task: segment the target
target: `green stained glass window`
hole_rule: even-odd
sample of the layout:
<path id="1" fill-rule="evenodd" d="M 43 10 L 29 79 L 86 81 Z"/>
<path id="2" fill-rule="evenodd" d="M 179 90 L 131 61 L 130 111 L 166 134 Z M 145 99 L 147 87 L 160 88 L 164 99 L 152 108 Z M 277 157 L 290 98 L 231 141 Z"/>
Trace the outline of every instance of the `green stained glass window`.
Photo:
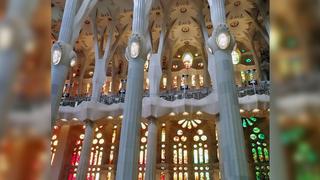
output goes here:
<path id="1" fill-rule="evenodd" d="M 266 161 L 269 161 L 269 152 L 267 148 L 265 148 L 263 149 L 264 153 L 264 154 Z"/>
<path id="2" fill-rule="evenodd" d="M 258 137 L 259 139 L 264 140 L 265 139 L 265 135 L 261 133 L 258 135 Z"/>
<path id="3" fill-rule="evenodd" d="M 253 124 L 253 122 L 249 121 L 251 120 L 246 119 L 249 125 L 252 126 Z"/>
<path id="4" fill-rule="evenodd" d="M 258 152 L 259 159 L 262 163 L 264 160 L 263 152 L 261 147 L 259 147 L 257 148 Z"/>
<path id="5" fill-rule="evenodd" d="M 255 121 L 256 123 L 257 119 L 256 117 L 250 117 L 250 121 L 251 119 L 254 123 Z"/>
<path id="6" fill-rule="evenodd" d="M 247 124 L 245 120 L 242 120 L 242 125 L 243 127 L 247 127 Z"/>
<path id="7" fill-rule="evenodd" d="M 247 63 L 251 63 L 253 61 L 249 58 L 248 58 L 244 61 Z"/>
<path id="8" fill-rule="evenodd" d="M 253 128 L 253 130 L 254 133 L 259 133 L 260 131 L 261 130 L 257 127 Z"/>
<path id="9" fill-rule="evenodd" d="M 258 137 L 254 134 L 251 134 L 250 137 L 252 140 L 256 140 L 257 138 Z"/>

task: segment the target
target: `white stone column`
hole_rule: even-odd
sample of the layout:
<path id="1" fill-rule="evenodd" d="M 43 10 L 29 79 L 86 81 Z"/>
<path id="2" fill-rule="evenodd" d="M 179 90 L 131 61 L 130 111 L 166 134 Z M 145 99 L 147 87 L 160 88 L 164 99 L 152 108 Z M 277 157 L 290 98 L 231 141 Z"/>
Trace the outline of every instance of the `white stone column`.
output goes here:
<path id="1" fill-rule="evenodd" d="M 73 25 L 76 13 L 77 5 L 78 1 L 76 0 L 66 0 L 63 17 L 62 20 L 60 32 L 58 41 L 67 44 L 64 46 L 63 46 L 61 62 L 59 64 L 55 65 L 51 65 L 51 117 L 51 121 L 54 122 L 58 113 L 59 106 L 61 99 L 63 88 L 64 82 L 67 76 L 68 71 L 70 66 L 69 54 L 72 49 L 71 47 L 67 47 L 67 45 L 71 42 Z"/>
<path id="2" fill-rule="evenodd" d="M 105 61 L 101 59 L 99 59 L 95 61 L 95 68 L 94 75 L 92 79 L 92 94 L 91 101 L 94 102 L 99 102 L 101 95 L 101 90 L 105 81 L 106 77 L 105 72 L 106 72 L 105 67 Z"/>
<path id="3" fill-rule="evenodd" d="M 87 171 L 88 171 L 90 155 L 92 143 L 94 136 L 94 122 L 93 122 L 90 120 L 86 120 L 85 123 L 86 124 L 84 138 L 82 146 L 82 148 L 80 156 L 80 160 L 77 170 L 76 180 L 86 180 L 87 176 Z"/>
<path id="4" fill-rule="evenodd" d="M 161 54 L 157 53 L 158 54 L 153 54 L 151 57 L 150 62 L 148 74 L 149 82 L 149 87 L 150 97 L 155 97 L 159 95 L 160 87 L 160 83 L 162 75 L 161 62 Z"/>
<path id="5" fill-rule="evenodd" d="M 148 131 L 147 150 L 146 168 L 145 177 L 146 180 L 156 180 L 156 176 L 157 152 L 157 122 L 156 118 L 152 117 L 149 118 Z"/>
<path id="6" fill-rule="evenodd" d="M 211 38 L 208 41 L 208 45 L 215 58 L 217 87 L 219 100 L 219 118 L 218 122 L 219 130 L 219 141 L 220 163 L 220 167 L 222 174 L 222 179 L 233 180 L 249 180 L 248 169 L 248 165 L 245 147 L 243 129 L 241 125 L 241 119 L 239 110 L 239 106 L 234 77 L 234 73 L 231 54 L 234 42 L 232 36 L 228 46 L 224 49 L 220 48 L 217 43 L 216 39 L 220 33 L 230 34 L 226 24 L 224 0 L 208 0 L 210 7 L 211 15 L 211 19 L 214 27 L 214 31 Z"/>
<path id="7" fill-rule="evenodd" d="M 134 0 L 133 16 L 132 35 L 127 48 L 126 55 L 129 62 L 127 84 L 127 89 L 125 98 L 124 113 L 124 117 L 122 121 L 122 126 L 121 131 L 119 153 L 117 165 L 116 180 L 128 180 L 137 179 L 138 171 L 138 160 L 140 128 L 142 104 L 144 71 L 144 64 L 147 58 L 148 49 L 146 49 L 147 45 L 145 37 L 148 27 L 148 16 L 152 4 L 152 0 Z"/>

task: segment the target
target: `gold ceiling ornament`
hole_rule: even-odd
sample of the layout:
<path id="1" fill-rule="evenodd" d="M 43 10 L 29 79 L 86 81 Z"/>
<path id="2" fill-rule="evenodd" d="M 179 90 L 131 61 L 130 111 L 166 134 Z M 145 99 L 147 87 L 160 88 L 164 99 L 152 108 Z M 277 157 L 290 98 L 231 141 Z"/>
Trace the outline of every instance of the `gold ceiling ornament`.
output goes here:
<path id="1" fill-rule="evenodd" d="M 188 26 L 185 26 L 181 28 L 181 31 L 187 33 L 185 32 L 189 32 L 189 30 L 190 30 Z"/>

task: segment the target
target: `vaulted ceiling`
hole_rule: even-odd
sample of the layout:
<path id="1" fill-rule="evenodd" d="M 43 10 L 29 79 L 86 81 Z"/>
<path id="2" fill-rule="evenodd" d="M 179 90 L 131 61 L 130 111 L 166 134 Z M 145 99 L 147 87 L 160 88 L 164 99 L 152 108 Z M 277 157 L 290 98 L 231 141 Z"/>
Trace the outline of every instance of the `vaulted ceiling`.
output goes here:
<path id="1" fill-rule="evenodd" d="M 169 25 L 174 22 L 166 40 L 163 61 L 163 69 L 168 68 L 168 61 L 172 61 L 172 64 L 179 60 L 178 56 L 182 48 L 188 46 L 193 47 L 192 51 L 198 54 L 200 61 L 205 59 L 203 38 L 201 30 L 199 26 L 199 16 L 203 16 L 205 21 L 206 26 L 210 35 L 212 31 L 212 26 L 210 16 L 210 9 L 207 0 L 155 0 L 149 19 L 150 28 L 149 28 L 152 39 L 153 52 L 157 50 L 161 29 L 163 24 Z M 263 23 L 263 19 L 260 14 L 255 0 L 226 0 L 226 11 L 227 21 L 231 31 L 237 41 L 237 45 L 239 49 L 251 50 L 250 42 L 253 40 L 262 47 L 266 44 L 261 35 L 257 35 Z M 124 33 L 120 40 L 115 54 L 113 57 L 115 64 L 114 68 L 120 68 L 118 72 L 122 71 L 121 67 L 126 63 L 124 56 L 124 50 L 131 33 L 133 0 L 99 0 L 97 7 L 97 18 L 98 32 L 106 32 L 104 36 L 108 36 L 108 28 L 115 23 L 115 32 L 113 36 L 119 36 L 120 31 L 126 26 Z M 76 43 L 75 48 L 78 53 L 80 61 L 77 67 L 81 69 L 86 67 L 86 71 L 92 71 L 94 64 L 94 55 L 92 25 L 92 20 L 88 17 L 84 24 L 78 40 Z M 52 37 L 54 41 L 58 36 L 63 12 L 65 0 L 52 0 Z M 86 60 L 89 66 L 83 67 Z"/>

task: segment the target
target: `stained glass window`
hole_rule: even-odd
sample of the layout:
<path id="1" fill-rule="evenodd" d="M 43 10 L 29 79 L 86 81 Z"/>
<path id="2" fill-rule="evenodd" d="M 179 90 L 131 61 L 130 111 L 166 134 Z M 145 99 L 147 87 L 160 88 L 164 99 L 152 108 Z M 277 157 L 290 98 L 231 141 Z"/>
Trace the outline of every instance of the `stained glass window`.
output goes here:
<path id="1" fill-rule="evenodd" d="M 84 132 L 85 126 L 82 126 L 82 128 L 80 132 L 80 134 L 76 140 L 74 145 L 72 154 L 70 162 L 70 167 L 68 175 L 68 180 L 74 180 L 76 179 L 77 169 L 80 159 L 81 152 L 83 140 L 84 138 Z"/>
<path id="2" fill-rule="evenodd" d="M 161 146 L 160 144 L 161 148 L 161 152 L 160 156 L 162 164 L 164 161 L 165 163 L 165 146 L 166 134 L 165 130 L 166 124 L 164 123 L 162 123 L 161 132 Z"/>
<path id="3" fill-rule="evenodd" d="M 54 126 L 52 133 L 51 142 L 51 166 L 52 164 L 56 154 L 57 148 L 59 142 L 58 140 L 58 136 L 60 128 L 59 126 Z"/>
<path id="4" fill-rule="evenodd" d="M 257 118 L 255 117 L 245 118 L 247 117 L 242 117 L 242 124 L 245 129 L 249 134 L 249 138 L 251 147 L 251 156 L 254 163 L 255 170 L 254 168 L 256 179 L 258 180 L 265 179 L 269 179 L 269 152 L 268 145 L 265 139 L 265 135 L 259 127 L 256 126 Z"/>
<path id="5" fill-rule="evenodd" d="M 187 138 L 184 134 L 183 130 L 179 129 L 180 130 L 177 130 L 176 134 L 173 138 L 174 143 L 173 146 L 173 162 L 174 166 L 173 171 L 174 169 L 173 175 L 173 179 L 176 180 L 183 180 L 188 179 L 188 167 L 185 166 L 188 164 L 188 155 L 187 142 Z"/>
<path id="6" fill-rule="evenodd" d="M 115 152 L 117 148 L 116 147 L 117 144 L 116 141 L 118 137 L 117 131 L 118 133 L 118 127 L 117 125 L 113 125 L 111 137 L 110 150 L 110 152 L 108 156 L 110 158 L 107 161 L 108 166 L 107 171 L 107 180 L 111 180 L 113 179 L 112 175 L 114 170 L 113 165 L 115 164 L 114 161 L 115 157 L 113 156 L 115 156 Z"/>
<path id="7" fill-rule="evenodd" d="M 194 174 L 195 180 L 210 180 L 210 176 L 209 169 L 210 171 L 209 164 L 209 153 L 207 141 L 207 137 L 202 129 L 198 129 L 197 132 L 197 133 L 193 138 L 194 143 L 193 148 L 193 155 L 194 169 L 195 173 Z"/>
<path id="8" fill-rule="evenodd" d="M 183 119 L 181 120 L 178 121 L 179 126 L 180 124 L 182 128 L 185 128 L 190 129 L 198 127 L 198 125 L 202 124 L 201 123 L 201 120 L 197 119 Z"/>
<path id="9" fill-rule="evenodd" d="M 102 165 L 102 161 L 104 146 L 105 141 L 104 140 L 103 134 L 104 126 L 100 126 L 95 128 L 95 134 L 92 143 L 90 156 L 89 161 L 89 166 L 87 176 L 87 180 L 90 180 L 99 179 L 100 175 L 100 166 Z"/>
<path id="10" fill-rule="evenodd" d="M 257 120 L 257 118 L 256 117 L 252 117 L 246 118 L 248 117 L 242 117 L 242 126 L 245 128 L 249 126 L 253 126 L 254 124 Z"/>
<path id="11" fill-rule="evenodd" d="M 138 171 L 139 169 L 138 176 L 138 180 L 144 180 L 145 178 L 145 172 L 146 166 L 145 168 L 146 163 L 147 153 L 147 141 L 148 133 L 147 129 L 148 125 L 145 123 L 141 123 L 141 130 L 140 147 L 138 165 Z"/>

